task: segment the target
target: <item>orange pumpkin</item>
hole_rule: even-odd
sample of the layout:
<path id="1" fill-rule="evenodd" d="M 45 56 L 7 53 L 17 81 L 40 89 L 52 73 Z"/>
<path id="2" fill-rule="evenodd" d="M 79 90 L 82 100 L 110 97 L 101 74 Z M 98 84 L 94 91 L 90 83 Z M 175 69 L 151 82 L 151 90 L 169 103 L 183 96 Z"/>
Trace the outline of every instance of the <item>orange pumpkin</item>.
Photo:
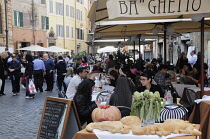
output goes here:
<path id="1" fill-rule="evenodd" d="M 117 107 L 113 106 L 100 106 L 99 108 L 95 108 L 92 113 L 92 119 L 94 122 L 109 121 L 119 121 L 121 118 L 121 113 L 119 109 Z"/>

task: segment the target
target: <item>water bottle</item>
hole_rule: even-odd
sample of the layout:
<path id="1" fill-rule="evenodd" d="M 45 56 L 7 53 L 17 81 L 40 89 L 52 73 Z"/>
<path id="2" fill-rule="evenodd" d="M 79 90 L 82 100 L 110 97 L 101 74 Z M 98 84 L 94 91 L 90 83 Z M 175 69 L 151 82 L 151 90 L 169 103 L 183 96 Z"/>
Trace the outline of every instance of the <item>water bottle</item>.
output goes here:
<path id="1" fill-rule="evenodd" d="M 173 104 L 173 98 L 171 94 L 171 91 L 169 89 L 167 92 L 166 104 Z"/>

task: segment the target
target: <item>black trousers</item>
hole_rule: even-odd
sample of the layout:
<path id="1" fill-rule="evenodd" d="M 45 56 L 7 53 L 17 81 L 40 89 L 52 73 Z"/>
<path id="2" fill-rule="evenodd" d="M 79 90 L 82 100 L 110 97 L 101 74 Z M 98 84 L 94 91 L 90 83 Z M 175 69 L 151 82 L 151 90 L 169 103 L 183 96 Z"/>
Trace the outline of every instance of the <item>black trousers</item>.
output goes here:
<path id="1" fill-rule="evenodd" d="M 43 85 L 44 78 L 43 71 L 41 70 L 35 70 L 34 73 L 34 82 L 37 92 L 38 90 L 43 91 L 43 87 L 42 89 Z"/>
<path id="2" fill-rule="evenodd" d="M 14 93 L 18 93 L 20 90 L 20 80 L 21 74 L 19 73 L 10 73 L 10 77 L 12 85 L 12 92 Z"/>
<path id="3" fill-rule="evenodd" d="M 2 85 L 0 89 L 0 94 L 3 94 L 4 93 L 5 83 L 5 77 L 1 78 L 0 78 L 2 81 Z"/>
<path id="4" fill-rule="evenodd" d="M 53 75 L 53 70 L 50 74 L 50 71 L 46 71 L 46 75 L 44 77 L 46 81 L 47 87 L 47 89 L 45 90 L 52 91 L 53 89 L 54 80 Z"/>
<path id="5" fill-rule="evenodd" d="M 59 91 L 62 91 L 62 86 L 63 86 L 65 93 L 67 88 L 64 82 L 65 75 L 58 75 L 57 78 L 58 87 Z"/>

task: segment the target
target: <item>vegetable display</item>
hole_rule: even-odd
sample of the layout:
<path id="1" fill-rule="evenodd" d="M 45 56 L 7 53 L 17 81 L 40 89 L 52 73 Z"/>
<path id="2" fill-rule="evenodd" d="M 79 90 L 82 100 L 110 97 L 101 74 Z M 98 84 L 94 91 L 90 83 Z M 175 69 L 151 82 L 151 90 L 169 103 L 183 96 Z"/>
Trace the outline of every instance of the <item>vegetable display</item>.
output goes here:
<path id="1" fill-rule="evenodd" d="M 154 120 L 158 121 L 160 117 L 160 113 L 162 109 L 165 105 L 165 99 L 160 97 L 160 95 L 158 91 L 155 92 L 155 93 L 148 91 L 150 90 L 146 90 L 143 92 L 134 92 L 133 99 L 134 97 L 134 102 L 131 109 L 131 115 L 134 115 L 139 117 L 147 121 L 150 119 L 154 119 Z"/>

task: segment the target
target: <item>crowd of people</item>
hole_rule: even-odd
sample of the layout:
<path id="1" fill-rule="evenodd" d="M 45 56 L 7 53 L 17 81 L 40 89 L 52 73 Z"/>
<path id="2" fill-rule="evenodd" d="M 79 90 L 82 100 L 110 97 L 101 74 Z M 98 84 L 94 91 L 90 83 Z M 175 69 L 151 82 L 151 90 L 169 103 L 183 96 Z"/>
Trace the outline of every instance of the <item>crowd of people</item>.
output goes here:
<path id="1" fill-rule="evenodd" d="M 41 55 L 43 56 L 27 54 L 20 58 L 13 54 L 10 54 L 7 49 L 5 52 L 1 54 L 0 61 L 0 78 L 2 82 L 0 95 L 5 95 L 4 90 L 6 75 L 8 75 L 12 84 L 12 92 L 15 97 L 20 91 L 20 77 L 22 83 L 26 89 L 26 98 L 34 98 L 35 95 L 29 93 L 28 88 L 29 81 L 33 80 L 37 91 L 41 93 L 43 92 L 43 82 L 45 81 L 47 86 L 45 91 L 52 92 L 55 83 L 59 92 L 63 91 L 65 94 L 67 99 L 74 100 L 75 102 L 79 117 L 82 124 L 91 122 L 91 114 L 94 108 L 98 107 L 101 103 L 98 101 L 91 101 L 91 97 L 95 84 L 95 77 L 100 73 L 107 75 L 109 78 L 109 85 L 115 87 L 114 92 L 111 96 L 108 104 L 116 106 L 125 106 L 130 108 L 132 104 L 132 96 L 135 91 L 141 92 L 147 89 L 153 92 L 159 91 L 161 97 L 164 97 L 165 92 L 168 88 L 168 81 L 176 80 L 176 74 L 179 74 L 184 84 L 193 84 L 198 85 L 201 81 L 201 76 L 203 76 L 206 83 L 206 73 L 201 73 L 200 66 L 201 62 L 199 52 L 197 56 L 193 50 L 191 53 L 192 58 L 188 60 L 185 53 L 183 52 L 178 60 L 176 65 L 171 65 L 169 61 L 165 64 L 162 63 L 162 59 L 157 59 L 153 58 L 150 62 L 149 58 L 145 60 L 141 59 L 137 59 L 135 63 L 126 56 L 122 54 L 118 55 L 106 55 L 102 58 L 98 53 L 95 57 L 91 55 L 87 56 L 83 56 L 80 61 L 75 61 L 66 54 L 62 56 L 61 55 L 55 58 L 46 54 Z M 121 111 L 123 116 L 129 115 L 130 111 Z M 25 68 L 24 72 L 20 69 Z M 204 69 L 208 68 L 207 64 Z"/>

